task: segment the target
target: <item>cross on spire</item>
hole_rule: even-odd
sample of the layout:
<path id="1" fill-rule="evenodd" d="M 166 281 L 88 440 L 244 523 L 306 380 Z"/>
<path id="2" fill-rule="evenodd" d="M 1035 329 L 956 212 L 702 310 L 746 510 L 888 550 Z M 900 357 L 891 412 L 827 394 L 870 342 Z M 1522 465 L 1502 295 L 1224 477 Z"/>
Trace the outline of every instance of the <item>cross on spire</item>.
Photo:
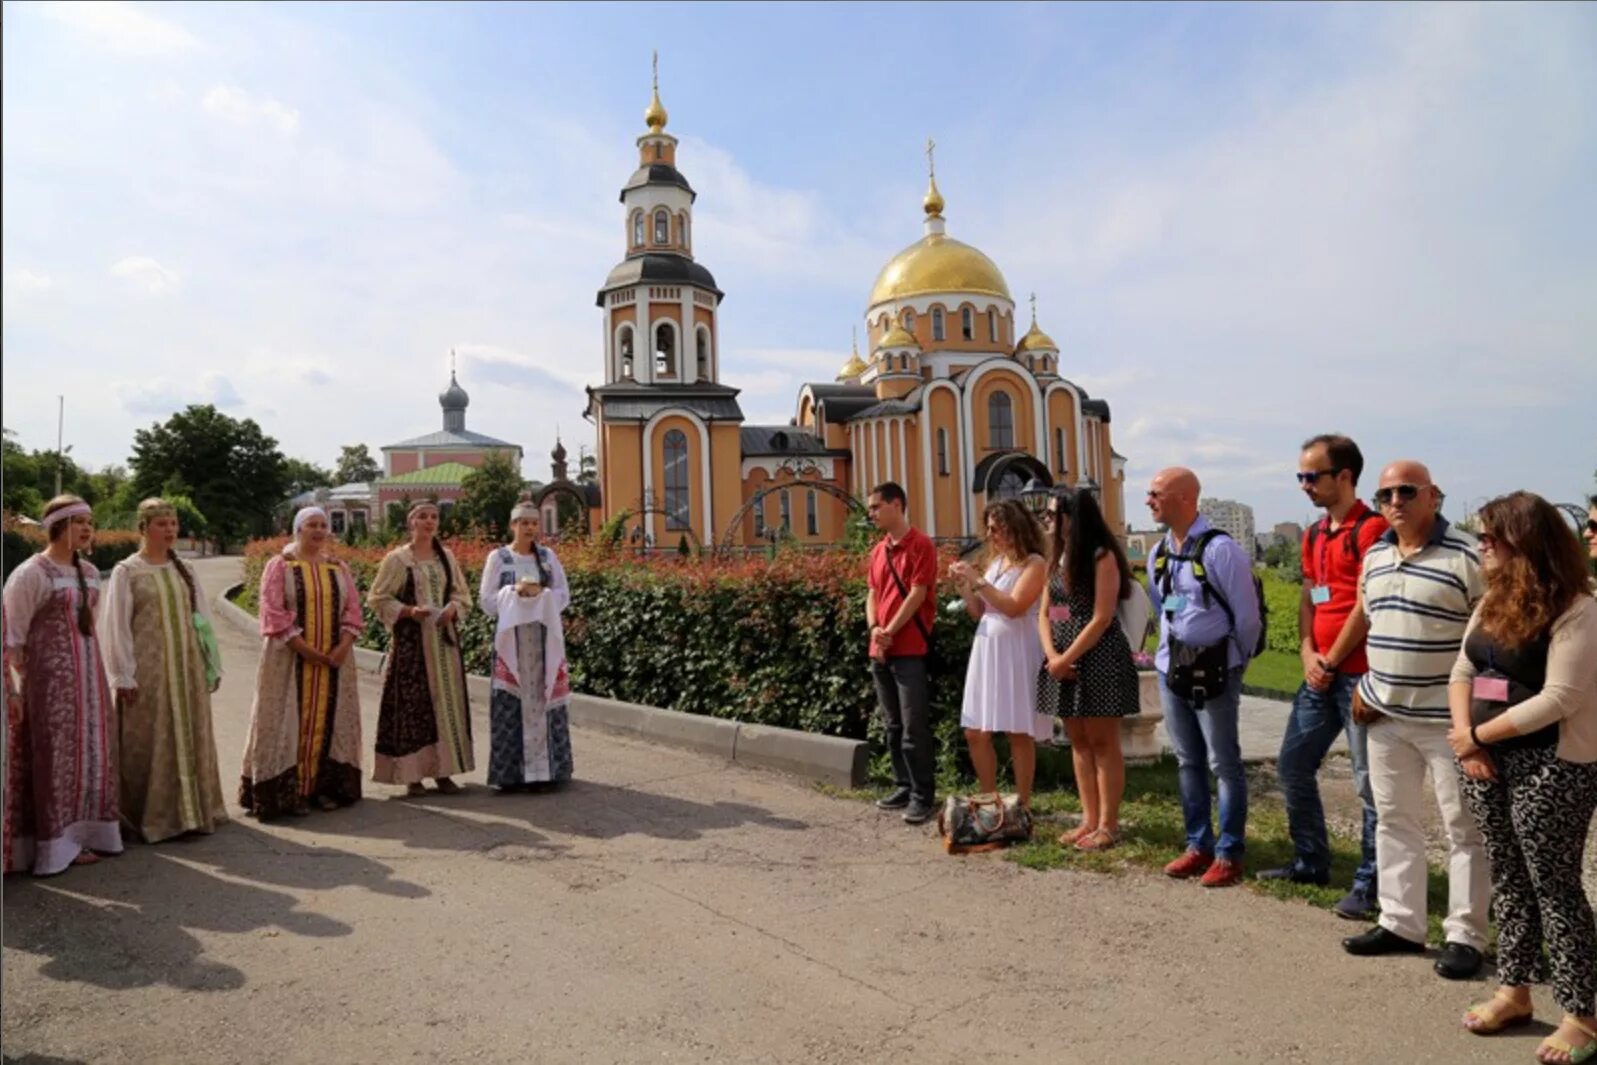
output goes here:
<path id="1" fill-rule="evenodd" d="M 1037 318 L 1036 305 L 1036 296 L 1035 292 L 1031 292 L 1029 297 L 1032 321 L 1035 326 Z"/>
<path id="2" fill-rule="evenodd" d="M 925 152 L 928 159 L 929 176 L 935 179 L 935 160 L 934 156 L 935 144 L 934 140 L 928 136 Z"/>
<path id="3" fill-rule="evenodd" d="M 652 86 L 654 91 L 658 93 L 658 50 L 652 51 Z"/>

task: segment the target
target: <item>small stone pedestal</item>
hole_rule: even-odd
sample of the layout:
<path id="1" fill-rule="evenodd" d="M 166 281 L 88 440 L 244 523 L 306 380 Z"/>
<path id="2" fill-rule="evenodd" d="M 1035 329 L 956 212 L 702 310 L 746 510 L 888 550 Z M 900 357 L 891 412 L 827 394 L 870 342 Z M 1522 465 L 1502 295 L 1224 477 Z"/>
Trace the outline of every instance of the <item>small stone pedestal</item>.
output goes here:
<path id="1" fill-rule="evenodd" d="M 1139 671 L 1140 713 L 1121 719 L 1123 755 L 1127 761 L 1144 762 L 1156 759 L 1162 752 L 1163 744 L 1158 730 L 1164 716 L 1159 691 L 1157 673 L 1151 670 Z"/>

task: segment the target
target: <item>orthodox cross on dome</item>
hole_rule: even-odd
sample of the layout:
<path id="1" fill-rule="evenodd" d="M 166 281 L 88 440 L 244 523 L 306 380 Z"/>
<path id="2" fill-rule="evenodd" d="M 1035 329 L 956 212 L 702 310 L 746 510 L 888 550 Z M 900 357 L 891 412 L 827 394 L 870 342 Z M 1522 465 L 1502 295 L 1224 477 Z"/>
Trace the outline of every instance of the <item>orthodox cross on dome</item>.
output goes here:
<path id="1" fill-rule="evenodd" d="M 935 160 L 934 156 L 935 146 L 935 141 L 930 137 L 928 137 L 925 151 L 928 159 L 929 175 L 934 181 L 935 178 Z"/>
<path id="2" fill-rule="evenodd" d="M 1036 300 L 1036 295 L 1033 291 L 1029 297 L 1032 322 L 1034 327 L 1037 321 Z"/>
<path id="3" fill-rule="evenodd" d="M 654 134 L 662 133 L 667 122 L 668 116 L 659 96 L 658 87 L 658 53 L 656 49 L 652 54 L 652 98 L 644 116 L 650 132 Z"/>

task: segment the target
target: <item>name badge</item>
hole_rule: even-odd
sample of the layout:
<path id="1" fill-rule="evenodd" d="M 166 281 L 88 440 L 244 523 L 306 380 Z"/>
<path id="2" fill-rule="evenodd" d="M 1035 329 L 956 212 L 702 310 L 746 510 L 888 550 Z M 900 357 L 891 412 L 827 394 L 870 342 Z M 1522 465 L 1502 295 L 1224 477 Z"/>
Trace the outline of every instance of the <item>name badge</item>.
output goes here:
<path id="1" fill-rule="evenodd" d="M 1310 591 L 1311 597 L 1311 602 L 1315 605 L 1323 605 L 1330 602 L 1332 596 L 1331 589 L 1327 586 L 1320 585 L 1311 587 Z"/>
<path id="2" fill-rule="evenodd" d="M 1162 602 L 1163 611 L 1167 614 L 1173 615 L 1185 609 L 1187 602 L 1187 597 L 1182 594 L 1175 594 L 1164 598 Z"/>
<path id="3" fill-rule="evenodd" d="M 1057 623 L 1068 622 L 1071 618 L 1071 611 L 1069 605 L 1055 605 L 1049 607 L 1048 614 L 1050 622 Z"/>
<path id="4" fill-rule="evenodd" d="M 1508 678 L 1501 676 L 1476 675 L 1473 682 L 1473 694 L 1475 698 L 1489 702 L 1507 702 L 1509 697 Z"/>

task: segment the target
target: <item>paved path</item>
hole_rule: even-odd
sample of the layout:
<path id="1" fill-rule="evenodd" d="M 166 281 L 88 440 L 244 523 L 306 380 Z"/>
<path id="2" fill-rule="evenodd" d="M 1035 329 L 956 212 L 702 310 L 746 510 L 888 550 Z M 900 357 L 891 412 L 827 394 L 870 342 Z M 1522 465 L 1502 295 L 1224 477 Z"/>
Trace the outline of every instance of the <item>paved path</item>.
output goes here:
<path id="1" fill-rule="evenodd" d="M 995 855 L 947 858 L 932 833 L 785 777 L 582 730 L 576 735 L 577 783 L 554 795 L 496 797 L 480 781 L 459 799 L 397 800 L 394 787 L 370 786 L 367 800 L 351 810 L 270 826 L 242 819 L 210 837 L 147 848 L 43 882 L 14 876 L 4 884 L 4 1038 L 6 1061 L 272 1063 L 984 1061 L 1471 1062 L 1530 1060 L 1533 1038 L 1476 1039 L 1456 1029 L 1457 1014 L 1483 987 L 1441 982 L 1422 958 L 1361 962 L 1336 948 L 1349 927 L 1324 912 L 1235 890 L 1215 893 L 1153 877 L 1027 872 Z M 229 791 L 248 718 L 254 641 L 222 626 L 228 675 L 214 709 Z M 197 563 L 210 590 L 233 578 L 236 559 Z M 363 685 L 368 745 L 378 693 Z M 487 731 L 478 718 L 478 764 Z"/>

